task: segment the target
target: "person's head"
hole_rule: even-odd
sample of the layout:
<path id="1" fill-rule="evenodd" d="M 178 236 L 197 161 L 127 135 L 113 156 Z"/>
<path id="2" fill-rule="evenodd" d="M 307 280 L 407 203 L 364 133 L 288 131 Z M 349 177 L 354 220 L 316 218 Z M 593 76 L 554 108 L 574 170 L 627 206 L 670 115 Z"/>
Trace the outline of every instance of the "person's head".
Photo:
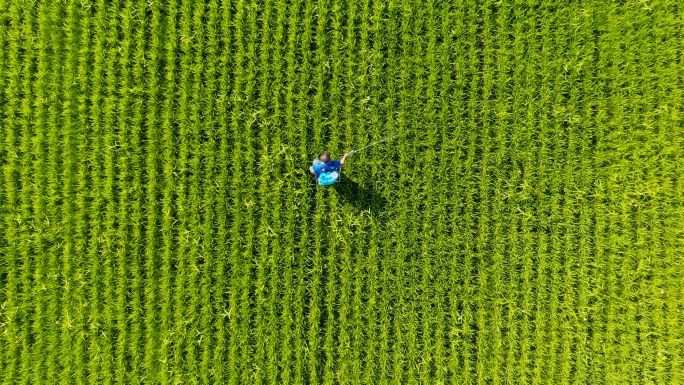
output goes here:
<path id="1" fill-rule="evenodd" d="M 325 163 L 329 163 L 331 158 L 330 157 L 330 153 L 327 151 L 323 151 L 320 155 L 320 160 L 324 162 Z"/>

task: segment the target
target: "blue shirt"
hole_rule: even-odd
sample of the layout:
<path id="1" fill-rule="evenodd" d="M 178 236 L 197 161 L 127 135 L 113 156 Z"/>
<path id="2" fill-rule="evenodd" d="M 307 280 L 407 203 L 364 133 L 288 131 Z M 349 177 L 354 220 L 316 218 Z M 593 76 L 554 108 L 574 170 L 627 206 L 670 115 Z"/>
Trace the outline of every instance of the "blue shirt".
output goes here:
<path id="1" fill-rule="evenodd" d="M 313 164 L 313 169 L 315 173 L 316 179 L 324 172 L 331 172 L 340 169 L 341 165 L 340 161 L 334 160 L 331 161 L 327 164 L 317 159 Z"/>

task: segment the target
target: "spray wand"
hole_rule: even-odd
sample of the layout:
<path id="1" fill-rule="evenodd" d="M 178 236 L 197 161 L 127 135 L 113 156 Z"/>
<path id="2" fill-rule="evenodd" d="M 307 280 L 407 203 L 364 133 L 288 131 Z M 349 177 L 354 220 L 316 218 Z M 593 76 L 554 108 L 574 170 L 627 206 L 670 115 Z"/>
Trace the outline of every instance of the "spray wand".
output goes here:
<path id="1" fill-rule="evenodd" d="M 380 140 L 367 145 L 361 148 L 355 150 L 351 150 L 349 153 L 350 155 L 366 149 L 373 146 L 389 140 L 398 138 L 398 134 L 393 134 L 389 136 Z M 340 168 L 340 175 L 338 181 L 341 181 L 342 172 L 342 168 Z"/>

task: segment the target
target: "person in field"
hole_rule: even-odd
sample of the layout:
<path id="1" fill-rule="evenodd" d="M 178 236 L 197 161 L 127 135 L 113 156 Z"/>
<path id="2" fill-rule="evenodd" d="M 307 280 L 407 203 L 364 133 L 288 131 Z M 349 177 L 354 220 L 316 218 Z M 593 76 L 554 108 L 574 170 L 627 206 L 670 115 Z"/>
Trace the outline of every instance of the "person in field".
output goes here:
<path id="1" fill-rule="evenodd" d="M 328 151 L 325 151 L 320 154 L 320 158 L 315 158 L 309 169 L 310 173 L 314 176 L 317 182 L 322 185 L 330 185 L 339 181 L 340 169 L 345 163 L 346 159 L 351 155 L 351 152 L 345 153 L 341 160 L 332 160 Z"/>

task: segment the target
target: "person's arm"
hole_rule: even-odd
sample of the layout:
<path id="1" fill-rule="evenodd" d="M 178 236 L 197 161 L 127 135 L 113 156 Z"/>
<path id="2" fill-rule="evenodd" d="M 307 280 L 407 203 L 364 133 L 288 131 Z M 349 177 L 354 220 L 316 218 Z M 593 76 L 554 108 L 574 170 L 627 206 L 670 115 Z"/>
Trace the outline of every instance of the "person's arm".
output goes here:
<path id="1" fill-rule="evenodd" d="M 340 164 L 343 165 L 344 165 L 347 157 L 352 155 L 352 152 L 348 152 L 347 154 L 346 152 L 340 161 Z"/>
<path id="2" fill-rule="evenodd" d="M 312 164 L 309 169 L 310 173 L 314 175 L 315 176 L 316 176 L 316 172 L 313 167 L 313 166 L 318 160 L 318 158 L 314 158 L 312 162 Z"/>

